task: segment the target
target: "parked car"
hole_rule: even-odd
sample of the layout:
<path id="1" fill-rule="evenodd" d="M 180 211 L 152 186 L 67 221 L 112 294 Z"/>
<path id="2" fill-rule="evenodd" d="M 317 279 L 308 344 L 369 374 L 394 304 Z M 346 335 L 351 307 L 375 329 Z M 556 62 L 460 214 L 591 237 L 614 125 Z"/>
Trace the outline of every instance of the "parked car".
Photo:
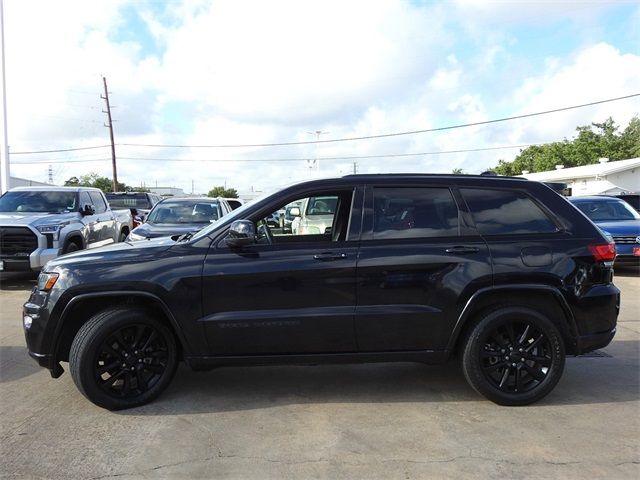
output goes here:
<path id="1" fill-rule="evenodd" d="M 80 187 L 17 187 L 0 196 L 0 271 L 20 271 L 39 270 L 50 260 L 60 255 L 88 248 L 92 248 L 124 240 L 132 228 L 132 218 L 128 209 L 118 210 L 111 210 L 102 191 L 96 188 Z"/>
<path id="2" fill-rule="evenodd" d="M 563 373 L 566 354 L 578 355 L 607 345 L 614 337 L 621 296 L 612 282 L 615 249 L 598 228 L 567 201 L 545 185 L 519 178 L 440 175 L 357 175 L 340 178 L 317 180 L 295 185 L 244 206 L 190 236 L 158 239 L 103 248 L 91 255 L 81 252 L 51 261 L 44 270 L 22 313 L 29 354 L 56 378 L 64 372 L 59 362 L 69 362 L 71 375 L 82 394 L 102 408 L 119 409 L 145 404 L 158 396 L 169 384 L 181 359 L 195 369 L 248 364 L 401 361 L 441 363 L 458 353 L 465 377 L 477 392 L 502 405 L 525 405 L 541 399 L 553 389 Z M 325 201 L 326 228 L 273 236 L 266 219 L 294 201 L 314 205 L 317 198 Z"/>
<path id="3" fill-rule="evenodd" d="M 301 202 L 301 206 L 298 208 L 294 207 L 289 210 L 289 214 L 295 218 L 291 223 L 292 233 L 297 234 L 330 234 L 333 219 L 338 199 L 335 197 L 310 197 Z"/>
<path id="4" fill-rule="evenodd" d="M 133 228 L 137 227 L 145 221 L 148 214 L 153 206 L 162 199 L 159 195 L 147 192 L 109 192 L 105 194 L 111 208 L 129 208 L 133 219 Z"/>
<path id="5" fill-rule="evenodd" d="M 585 196 L 583 197 L 571 197 L 570 201 L 608 235 L 610 235 L 615 243 L 617 255 L 616 263 L 621 264 L 640 265 L 640 214 L 636 211 L 625 201 L 616 197 L 598 196 Z"/>
<path id="6" fill-rule="evenodd" d="M 158 202 L 150 212 L 145 223 L 135 228 L 128 236 L 128 241 L 137 241 L 166 236 L 180 235 L 194 233 L 212 222 L 216 221 L 232 211 L 226 200 L 219 198 L 181 198 L 169 197 Z"/>

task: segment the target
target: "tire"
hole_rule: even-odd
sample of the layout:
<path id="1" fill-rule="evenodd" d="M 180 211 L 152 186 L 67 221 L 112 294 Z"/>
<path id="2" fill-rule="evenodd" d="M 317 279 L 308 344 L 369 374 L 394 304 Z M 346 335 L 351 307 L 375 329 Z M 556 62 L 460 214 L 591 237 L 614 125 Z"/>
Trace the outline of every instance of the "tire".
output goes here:
<path id="1" fill-rule="evenodd" d="M 70 372 L 74 382 L 81 393 L 94 404 L 109 410 L 116 410 L 130 408 L 145 404 L 157 398 L 169 384 L 175 373 L 178 360 L 176 340 L 172 332 L 163 324 L 153 318 L 143 309 L 119 307 L 103 311 L 95 315 L 80 328 L 72 343 L 69 358 Z"/>
<path id="2" fill-rule="evenodd" d="M 470 385 L 479 393 L 499 405 L 514 406 L 531 404 L 541 399 L 553 390 L 562 375 L 565 362 L 565 351 L 563 339 L 557 327 L 547 318 L 538 312 L 528 308 L 516 306 L 503 306 L 483 314 L 476 325 L 472 328 L 465 340 L 462 361 L 463 372 Z"/>
<path id="3" fill-rule="evenodd" d="M 75 242 L 71 241 L 66 244 L 63 250 L 63 255 L 66 254 L 78 251 L 80 250 L 80 247 Z"/>
<path id="4" fill-rule="evenodd" d="M 124 231 L 121 231 L 119 235 L 118 242 L 124 242 L 126 239 L 128 234 Z"/>

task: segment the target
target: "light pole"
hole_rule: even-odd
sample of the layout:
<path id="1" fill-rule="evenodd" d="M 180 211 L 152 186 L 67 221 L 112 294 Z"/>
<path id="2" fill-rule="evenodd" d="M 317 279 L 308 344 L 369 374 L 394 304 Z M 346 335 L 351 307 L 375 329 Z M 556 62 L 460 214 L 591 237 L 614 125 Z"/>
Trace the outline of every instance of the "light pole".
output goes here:
<path id="1" fill-rule="evenodd" d="M 321 135 L 330 133 L 330 132 L 318 130 L 311 132 L 307 132 L 308 134 L 315 135 L 316 137 L 315 159 L 311 165 L 309 160 L 308 162 L 311 173 L 315 169 L 319 177 L 320 170 L 319 157 L 319 141 Z"/>
<path id="2" fill-rule="evenodd" d="M 5 62 L 4 29 L 4 9 L 3 0 L 0 0 L 0 39 L 1 85 L 1 95 L 2 111 L 0 114 L 2 118 L 2 128 L 0 134 L 2 137 L 0 144 L 0 194 L 5 193 L 10 187 L 10 178 L 9 155 L 8 149 L 7 126 L 6 90 L 5 83 Z"/>

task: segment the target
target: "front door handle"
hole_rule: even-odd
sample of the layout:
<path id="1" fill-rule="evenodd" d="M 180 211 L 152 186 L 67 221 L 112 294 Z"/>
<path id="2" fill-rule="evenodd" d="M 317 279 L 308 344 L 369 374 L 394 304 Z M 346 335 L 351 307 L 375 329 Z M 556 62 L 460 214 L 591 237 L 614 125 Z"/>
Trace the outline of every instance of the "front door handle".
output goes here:
<path id="1" fill-rule="evenodd" d="M 475 247 L 459 246 L 453 246 L 455 247 L 450 247 L 445 250 L 446 253 L 455 254 L 468 254 L 477 253 L 479 252 L 479 248 Z"/>
<path id="2" fill-rule="evenodd" d="M 326 253 L 316 254 L 312 257 L 316 260 L 323 261 L 327 261 L 343 259 L 347 258 L 347 254 L 345 253 L 336 253 L 328 252 Z"/>

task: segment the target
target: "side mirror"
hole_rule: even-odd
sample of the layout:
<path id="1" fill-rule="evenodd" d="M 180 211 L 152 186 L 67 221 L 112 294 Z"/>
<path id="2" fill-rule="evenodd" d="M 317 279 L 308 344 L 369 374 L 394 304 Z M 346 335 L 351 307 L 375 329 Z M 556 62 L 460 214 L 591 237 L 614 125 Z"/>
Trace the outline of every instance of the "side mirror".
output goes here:
<path id="1" fill-rule="evenodd" d="M 289 212 L 290 216 L 295 217 L 300 217 L 301 215 L 301 213 L 299 207 L 292 207 Z"/>
<path id="2" fill-rule="evenodd" d="M 237 220 L 232 222 L 226 239 L 226 243 L 229 247 L 234 248 L 240 247 L 253 244 L 257 242 L 256 227 L 254 223 L 248 220 Z"/>
<path id="3" fill-rule="evenodd" d="M 81 209 L 80 211 L 81 215 L 85 216 L 87 215 L 91 215 L 95 214 L 95 208 L 93 205 L 89 204 L 85 204 Z"/>

